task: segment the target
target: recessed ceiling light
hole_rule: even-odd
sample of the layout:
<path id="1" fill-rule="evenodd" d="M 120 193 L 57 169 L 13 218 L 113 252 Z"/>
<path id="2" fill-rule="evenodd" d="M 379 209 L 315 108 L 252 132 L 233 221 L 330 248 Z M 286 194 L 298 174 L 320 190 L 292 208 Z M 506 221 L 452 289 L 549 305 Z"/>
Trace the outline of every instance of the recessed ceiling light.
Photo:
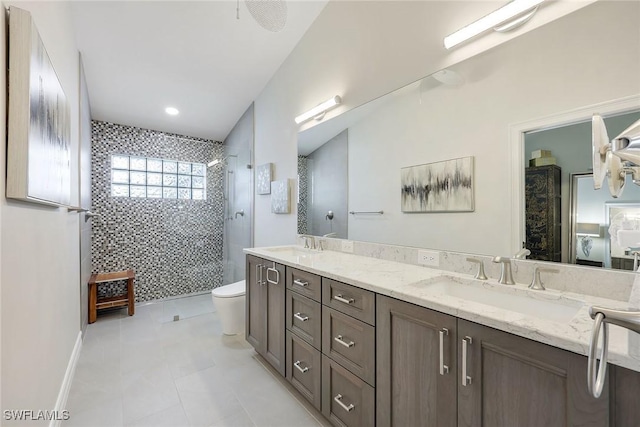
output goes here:
<path id="1" fill-rule="evenodd" d="M 173 107 L 166 107 L 165 110 L 166 113 L 170 115 L 174 115 L 174 116 L 179 114 L 179 110 Z"/>

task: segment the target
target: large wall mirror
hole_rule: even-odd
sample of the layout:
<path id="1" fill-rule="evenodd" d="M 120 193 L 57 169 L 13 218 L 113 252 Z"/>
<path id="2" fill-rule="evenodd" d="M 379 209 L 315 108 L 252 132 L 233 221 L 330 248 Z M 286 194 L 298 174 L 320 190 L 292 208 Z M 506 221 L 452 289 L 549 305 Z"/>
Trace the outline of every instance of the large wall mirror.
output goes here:
<path id="1" fill-rule="evenodd" d="M 604 113 L 607 120 L 617 120 L 619 127 L 640 116 L 640 40 L 637 30 L 640 3 L 620 1 L 594 3 L 512 40 L 299 133 L 300 153 L 305 156 L 340 137 L 345 143 L 345 172 L 336 174 L 347 178 L 343 204 L 330 209 L 325 205 L 317 209 L 307 196 L 304 208 L 307 220 L 312 216 L 326 227 L 312 233 L 323 235 L 337 229 L 337 221 L 328 229 L 327 210 L 346 222 L 340 236 L 356 240 L 492 255 L 513 255 L 525 240 L 525 172 L 535 150 L 554 158 L 561 172 L 558 262 L 576 262 L 578 258 L 574 253 L 584 233 L 578 235 L 571 218 L 585 214 L 571 212 L 572 174 L 590 172 L 591 141 L 589 118 L 592 113 Z M 437 211 L 413 213 L 403 212 L 401 205 L 402 170 L 418 166 L 425 176 L 453 160 L 471 158 L 471 184 L 473 191 L 473 207 L 465 211 L 441 209 Z M 587 128 L 586 135 L 575 137 L 575 143 L 552 134 L 559 126 L 581 124 Z M 585 158 L 587 163 L 569 167 L 561 165 L 563 152 L 569 152 L 569 159 Z M 330 182 L 333 173 L 314 174 L 313 180 Z M 573 121 L 568 124 L 565 113 L 585 110 L 583 116 L 570 115 Z M 590 106 L 603 106 L 601 111 L 591 111 Z M 635 197 L 630 190 L 636 185 L 628 184 L 629 198 Z M 609 196 L 605 183 L 601 197 Z M 539 123 L 531 127 L 522 127 L 522 123 Z M 581 220 L 580 224 L 594 224 L 589 220 Z M 515 139 L 514 129 L 522 129 Z M 448 177 L 442 188 L 449 188 Z M 621 107 L 606 107 L 609 102 Z M 606 221 L 598 219 L 601 229 Z M 552 160 L 535 161 L 538 165 Z M 458 172 L 448 172 L 449 178 Z"/>

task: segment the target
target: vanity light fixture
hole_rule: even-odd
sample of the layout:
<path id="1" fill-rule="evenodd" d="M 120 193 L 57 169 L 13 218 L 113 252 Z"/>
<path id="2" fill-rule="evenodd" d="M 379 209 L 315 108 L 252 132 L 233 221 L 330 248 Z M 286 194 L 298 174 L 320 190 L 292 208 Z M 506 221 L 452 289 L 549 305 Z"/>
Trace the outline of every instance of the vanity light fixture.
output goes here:
<path id="1" fill-rule="evenodd" d="M 174 107 L 167 107 L 166 106 L 165 111 L 168 115 L 170 115 L 174 116 L 179 114 L 179 110 Z"/>
<path id="2" fill-rule="evenodd" d="M 337 95 L 322 103 L 308 111 L 300 115 L 295 118 L 295 123 L 300 124 L 312 118 L 320 116 L 319 118 L 323 117 L 324 113 L 329 110 L 340 104 L 342 100 L 340 96 Z"/>
<path id="3" fill-rule="evenodd" d="M 497 31 L 504 32 L 513 29 L 529 20 L 533 15 L 538 7 L 544 0 L 513 0 L 501 8 L 468 25 L 444 38 L 444 45 L 447 50 L 486 31 L 493 28 Z M 514 18 L 515 20 L 509 21 Z"/>

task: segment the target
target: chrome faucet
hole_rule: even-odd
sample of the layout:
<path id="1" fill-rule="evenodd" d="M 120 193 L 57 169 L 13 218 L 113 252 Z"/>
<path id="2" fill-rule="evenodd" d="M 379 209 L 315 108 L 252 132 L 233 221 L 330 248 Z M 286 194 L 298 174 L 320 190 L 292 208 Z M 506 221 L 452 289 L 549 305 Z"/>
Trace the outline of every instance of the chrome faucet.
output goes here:
<path id="1" fill-rule="evenodd" d="M 478 264 L 478 270 L 474 278 L 480 280 L 487 280 L 487 277 L 484 270 L 484 264 L 482 260 L 478 258 L 474 258 L 470 257 L 465 259 L 469 262 L 476 263 Z"/>
<path id="2" fill-rule="evenodd" d="M 516 259 L 524 259 L 531 254 L 531 251 L 529 249 L 523 248 L 516 252 L 516 253 L 513 258 Z"/>
<path id="3" fill-rule="evenodd" d="M 304 249 L 305 248 L 315 249 L 316 248 L 315 241 L 315 236 L 305 234 L 301 234 L 297 237 L 304 239 L 305 243 Z"/>
<path id="4" fill-rule="evenodd" d="M 498 281 L 500 284 L 513 285 L 515 284 L 512 274 L 511 267 L 511 259 L 507 257 L 502 257 L 498 256 L 493 259 L 493 263 L 501 263 L 501 272 L 500 277 Z"/>
<path id="5" fill-rule="evenodd" d="M 535 290 L 544 290 L 546 289 L 543 284 L 540 278 L 540 273 L 543 272 L 556 273 L 560 270 L 548 268 L 542 268 L 537 265 L 534 269 L 533 278 L 531 283 L 528 287 Z"/>

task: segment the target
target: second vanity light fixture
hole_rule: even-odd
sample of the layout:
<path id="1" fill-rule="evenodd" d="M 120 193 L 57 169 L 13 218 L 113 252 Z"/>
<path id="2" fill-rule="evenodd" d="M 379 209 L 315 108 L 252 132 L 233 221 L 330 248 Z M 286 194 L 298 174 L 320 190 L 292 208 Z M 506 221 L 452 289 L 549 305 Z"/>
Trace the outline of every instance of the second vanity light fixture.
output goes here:
<path id="1" fill-rule="evenodd" d="M 507 31 L 525 23 L 532 17 L 538 7 L 544 0 L 513 0 L 501 8 L 468 25 L 444 38 L 444 45 L 446 49 L 450 49 L 457 45 L 474 37 L 492 28 L 498 31 Z"/>
<path id="2" fill-rule="evenodd" d="M 340 96 L 337 95 L 324 102 L 304 113 L 296 117 L 295 120 L 296 124 L 300 124 L 312 118 L 320 116 L 319 118 L 323 117 L 324 113 L 329 110 L 342 103 L 342 101 Z"/>

